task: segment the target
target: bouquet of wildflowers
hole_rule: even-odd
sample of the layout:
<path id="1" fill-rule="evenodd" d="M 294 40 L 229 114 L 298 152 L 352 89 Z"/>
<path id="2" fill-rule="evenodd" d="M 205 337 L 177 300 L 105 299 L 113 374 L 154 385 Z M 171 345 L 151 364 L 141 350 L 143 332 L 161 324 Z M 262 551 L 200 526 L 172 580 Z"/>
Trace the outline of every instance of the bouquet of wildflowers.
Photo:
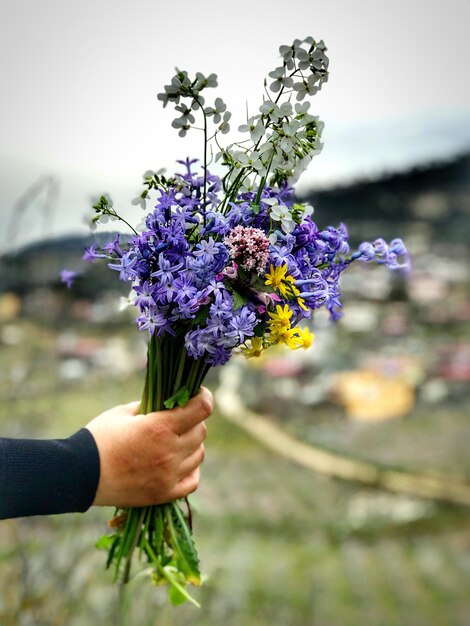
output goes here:
<path id="1" fill-rule="evenodd" d="M 219 96 L 208 105 L 203 94 L 218 85 L 215 74 L 190 76 L 180 69 L 158 97 L 164 105 L 173 104 L 178 115 L 171 124 L 184 136 L 200 116 L 203 152 L 201 163 L 196 158 L 179 161 L 178 172 L 171 176 L 148 171 L 144 176 L 144 190 L 134 203 L 150 207 L 141 229 L 134 231 L 124 244 L 119 236 L 99 250 L 93 245 L 85 251 L 85 259 L 108 259 L 108 267 L 118 272 L 121 280 L 132 283 L 132 303 L 139 309 L 138 327 L 149 335 L 148 362 L 141 407 L 142 413 L 185 404 L 198 391 L 210 367 L 225 364 L 236 351 L 255 358 L 274 345 L 284 344 L 293 350 L 310 347 L 314 336 L 304 321 L 310 320 L 315 309 L 326 308 L 334 320 L 341 315 L 340 275 L 354 261 L 376 262 L 393 269 L 406 265 L 406 250 L 401 240 L 366 242 L 351 254 L 345 225 L 319 230 L 312 218 L 313 208 L 307 204 L 296 202 L 292 185 L 316 154 L 320 153 L 322 124 L 310 111 L 307 98 L 313 96 L 328 79 L 328 60 L 324 43 L 309 37 L 280 48 L 281 62 L 265 82 L 265 96 L 257 112 L 239 128 L 246 138 L 223 148 L 219 138 L 229 130 L 230 113 Z M 198 557 L 193 540 L 189 505 L 183 500 L 156 506 L 115 511 L 114 533 L 98 542 L 109 550 L 108 565 L 114 565 L 117 580 L 128 581 L 133 556 L 136 552 L 151 566 L 153 582 L 170 585 L 170 598 L 176 603 L 192 599 L 185 587 L 201 583 Z M 94 207 L 94 222 L 121 218 L 106 195 Z"/>

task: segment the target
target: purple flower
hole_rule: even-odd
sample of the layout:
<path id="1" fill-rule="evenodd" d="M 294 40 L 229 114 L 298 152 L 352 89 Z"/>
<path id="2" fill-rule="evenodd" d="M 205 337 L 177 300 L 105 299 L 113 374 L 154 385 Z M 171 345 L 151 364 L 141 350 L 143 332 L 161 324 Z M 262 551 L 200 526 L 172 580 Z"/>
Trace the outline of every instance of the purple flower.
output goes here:
<path id="1" fill-rule="evenodd" d="M 330 249 L 330 253 L 343 254 L 347 254 L 349 250 L 348 237 L 348 233 L 345 224 L 340 224 L 339 228 L 327 227 L 327 229 L 319 233 L 320 237 L 329 244 Z"/>
<path id="2" fill-rule="evenodd" d="M 182 319 L 188 319 L 193 318 L 199 309 L 201 305 L 199 299 L 195 297 L 178 301 L 178 311 Z"/>
<path id="3" fill-rule="evenodd" d="M 359 253 L 358 258 L 366 262 L 370 261 L 374 259 L 376 254 L 376 251 L 373 245 L 369 242 L 364 242 L 360 244 L 358 251 Z"/>
<path id="4" fill-rule="evenodd" d="M 207 325 L 207 331 L 211 333 L 217 337 L 219 337 L 227 333 L 229 329 L 227 326 L 227 316 L 224 316 L 216 314 L 211 314 L 208 320 Z"/>
<path id="5" fill-rule="evenodd" d="M 211 236 L 208 241 L 204 240 L 197 244 L 194 252 L 194 256 L 200 257 L 204 263 L 211 264 L 221 252 L 223 248 L 222 244 L 216 243 Z"/>
<path id="6" fill-rule="evenodd" d="M 174 281 L 174 273 L 181 269 L 183 265 L 182 261 L 172 266 L 170 261 L 166 259 L 164 253 L 159 254 L 159 262 L 158 260 L 159 269 L 151 274 L 152 278 L 153 277 L 159 278 L 159 280 L 163 285 L 167 285 Z"/>
<path id="7" fill-rule="evenodd" d="M 154 295 L 156 287 L 148 281 L 144 281 L 143 285 L 135 285 L 133 288 L 137 295 L 134 301 L 134 305 L 142 307 L 148 307 L 155 306 L 156 302 L 155 303 Z"/>
<path id="8" fill-rule="evenodd" d="M 195 359 L 202 357 L 204 353 L 204 349 L 201 348 L 199 341 L 200 332 L 201 332 L 199 327 L 194 330 L 187 333 L 185 337 L 185 346 L 189 356 Z"/>
<path id="9" fill-rule="evenodd" d="M 143 314 L 136 319 L 140 330 L 148 330 L 152 336 L 157 330 L 157 335 L 161 335 L 165 332 L 168 332 L 173 335 L 175 334 L 163 310 L 150 309 L 148 312 Z"/>
<path id="10" fill-rule="evenodd" d="M 215 351 L 207 356 L 206 360 L 209 365 L 214 366 L 218 366 L 226 364 L 230 358 L 232 353 L 230 349 L 222 346 L 218 346 Z"/>
<path id="11" fill-rule="evenodd" d="M 65 269 L 60 272 L 60 278 L 61 282 L 65 283 L 69 289 L 71 288 L 73 283 L 75 279 L 79 274 L 77 272 Z"/>
<path id="12" fill-rule="evenodd" d="M 133 250 L 123 254 L 117 263 L 109 263 L 108 266 L 109 268 L 120 272 L 120 279 L 124 281 L 133 280 L 137 272 L 133 269 L 135 265 L 137 260 L 135 256 L 133 256 Z"/>
<path id="13" fill-rule="evenodd" d="M 226 319 L 228 317 L 232 315 L 233 309 L 233 298 L 226 289 L 219 289 L 213 293 L 215 297 L 212 305 L 211 303 L 210 311 L 211 315 L 220 316 Z"/>
<path id="14" fill-rule="evenodd" d="M 318 230 L 315 224 L 308 216 L 305 221 L 294 230 L 293 234 L 295 237 L 296 242 L 295 245 L 298 248 L 303 248 L 314 241 L 315 238 L 318 234 Z"/>
<path id="15" fill-rule="evenodd" d="M 193 285 L 193 279 L 191 275 L 188 275 L 180 271 L 178 278 L 174 282 L 177 292 L 175 297 L 175 301 L 179 303 L 184 301 L 195 297 L 197 293 L 196 289 Z"/>
<path id="16" fill-rule="evenodd" d="M 96 252 L 96 248 L 97 244 L 95 243 L 89 247 L 85 247 L 84 252 L 82 259 L 86 261 L 92 261 L 96 259 L 101 259 L 106 258 L 106 255 L 102 253 L 98 253 Z"/>
<path id="17" fill-rule="evenodd" d="M 119 257 L 121 257 L 123 253 L 122 252 L 121 248 L 119 247 L 119 243 L 120 235 L 116 234 L 114 241 L 108 243 L 103 246 L 103 249 L 111 254 L 115 254 Z"/>
<path id="18" fill-rule="evenodd" d="M 248 306 L 242 306 L 229 321 L 229 325 L 232 330 L 231 330 L 225 334 L 229 337 L 233 337 L 237 339 L 239 343 L 244 343 L 247 337 L 250 337 L 254 335 L 254 328 L 258 321 L 255 312 L 251 310 Z"/>

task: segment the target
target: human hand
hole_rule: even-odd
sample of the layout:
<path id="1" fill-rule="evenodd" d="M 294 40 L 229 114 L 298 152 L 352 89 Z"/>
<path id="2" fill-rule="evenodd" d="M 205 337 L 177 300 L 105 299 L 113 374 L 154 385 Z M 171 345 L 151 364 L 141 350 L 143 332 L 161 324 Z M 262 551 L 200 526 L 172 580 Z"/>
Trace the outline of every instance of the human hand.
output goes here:
<path id="1" fill-rule="evenodd" d="M 86 427 L 92 434 L 98 447 L 100 459 L 100 479 L 93 505 L 112 505 L 119 507 L 138 507 L 158 504 L 186 496 L 197 489 L 199 482 L 199 467 L 204 457 L 203 442 L 207 433 L 204 421 L 213 411 L 213 398 L 209 390 L 201 388 L 199 394 L 190 400 L 185 407 L 139 415 L 140 401 L 116 407 L 103 413 L 90 422 Z"/>

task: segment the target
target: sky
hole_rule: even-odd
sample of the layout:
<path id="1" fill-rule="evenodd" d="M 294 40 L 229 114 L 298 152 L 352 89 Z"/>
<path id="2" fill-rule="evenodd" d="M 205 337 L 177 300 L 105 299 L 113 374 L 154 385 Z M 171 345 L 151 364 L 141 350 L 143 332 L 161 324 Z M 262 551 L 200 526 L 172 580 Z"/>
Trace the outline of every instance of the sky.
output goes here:
<path id="1" fill-rule="evenodd" d="M 175 159 L 202 155 L 201 135 L 194 133 L 181 140 L 171 127 L 172 111 L 162 107 L 156 96 L 173 75 L 175 65 L 190 72 L 216 73 L 219 77 L 218 95 L 226 101 L 232 113 L 232 139 L 237 138 L 237 125 L 244 123 L 247 109 L 255 114 L 263 96 L 263 78 L 279 63 L 278 46 L 309 35 L 325 41 L 330 59 L 330 80 L 313 99 L 311 111 L 325 121 L 324 148 L 298 183 L 300 191 L 397 170 L 464 151 L 470 146 L 470 95 L 468 64 L 468 32 L 470 25 L 470 0 L 359 0 L 298 0 L 288 3 L 278 0 L 207 0 L 170 2 L 153 0 L 40 0 L 0 0 L 0 67 L 2 86 L 0 125 L 0 237 L 3 248 L 42 238 L 85 229 L 83 221 L 93 196 L 107 191 L 127 216 L 129 201 L 138 194 L 144 170 L 164 167 L 173 172 Z M 12 230 L 12 212 L 24 195 L 25 217 Z"/>

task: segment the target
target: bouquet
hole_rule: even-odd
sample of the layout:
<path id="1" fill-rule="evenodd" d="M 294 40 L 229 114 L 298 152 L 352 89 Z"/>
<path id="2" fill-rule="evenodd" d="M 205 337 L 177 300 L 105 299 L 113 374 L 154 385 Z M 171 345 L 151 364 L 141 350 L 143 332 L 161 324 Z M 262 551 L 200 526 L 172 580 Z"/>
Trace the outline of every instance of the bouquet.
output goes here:
<path id="1" fill-rule="evenodd" d="M 308 98 L 314 95 L 328 79 L 328 60 L 324 43 L 309 37 L 280 47 L 281 62 L 265 81 L 265 95 L 257 112 L 238 128 L 246 137 L 223 148 L 219 138 L 229 131 L 230 112 L 219 96 L 208 105 L 204 94 L 217 86 L 217 77 L 178 71 L 158 97 L 164 106 L 173 105 L 178 115 L 171 124 L 182 137 L 193 128 L 199 115 L 203 150 L 202 159 L 179 160 L 178 173 L 168 176 L 161 172 L 145 172 L 142 192 L 133 203 L 149 209 L 140 228 L 135 229 L 117 213 L 109 197 L 103 195 L 94 206 L 93 223 L 122 219 L 133 233 L 122 244 L 119 235 L 99 250 L 95 244 L 85 250 L 86 260 L 107 259 L 109 269 L 119 272 L 120 279 L 132 283 L 132 304 L 138 308 L 137 326 L 148 335 L 148 360 L 140 412 L 162 410 L 185 404 L 198 391 L 209 369 L 226 363 L 236 351 L 255 358 L 274 345 L 284 344 L 293 350 L 310 347 L 315 336 L 306 323 L 317 309 L 326 308 L 335 321 L 341 314 L 340 276 L 353 261 L 376 262 L 394 270 L 407 265 L 407 253 L 402 240 L 363 242 L 354 253 L 349 250 L 347 228 L 343 225 L 320 230 L 312 218 L 313 207 L 295 200 L 293 184 L 321 148 L 322 121 L 310 113 Z M 169 585 L 170 598 L 175 604 L 189 600 L 195 603 L 186 586 L 201 584 L 199 561 L 192 534 L 189 502 L 177 501 L 161 505 L 116 511 L 112 524 L 114 532 L 97 543 L 109 551 L 107 566 L 114 566 L 115 578 L 127 582 L 136 552 L 150 565 L 153 583 Z"/>

